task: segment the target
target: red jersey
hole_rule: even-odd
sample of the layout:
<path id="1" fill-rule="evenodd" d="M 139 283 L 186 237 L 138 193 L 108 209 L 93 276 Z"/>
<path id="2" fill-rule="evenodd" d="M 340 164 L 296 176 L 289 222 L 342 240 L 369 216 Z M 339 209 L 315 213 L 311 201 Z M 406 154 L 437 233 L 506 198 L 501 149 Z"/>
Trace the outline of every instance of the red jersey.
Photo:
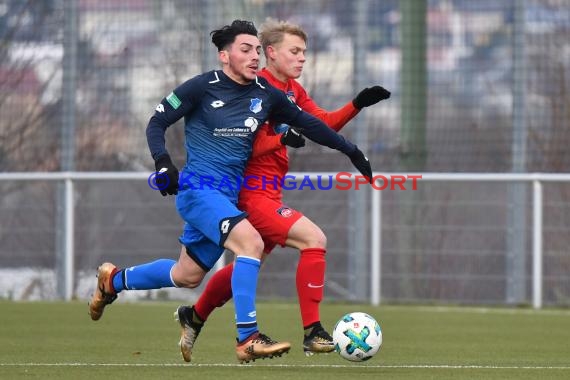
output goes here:
<path id="1" fill-rule="evenodd" d="M 254 140 L 252 154 L 246 166 L 244 177 L 246 181 L 246 186 L 242 187 L 239 194 L 240 202 L 253 196 L 260 195 L 281 201 L 282 197 L 281 186 L 281 181 L 288 171 L 288 160 L 287 147 L 280 142 L 280 138 L 285 129 L 280 126 L 268 121 L 259 130 Z M 353 106 L 352 101 L 337 110 L 329 112 L 319 107 L 296 80 L 292 79 L 282 82 L 273 76 L 268 69 L 264 68 L 257 75 L 265 78 L 270 84 L 286 93 L 290 100 L 296 104 L 304 111 L 320 119 L 337 132 L 360 111 Z"/>

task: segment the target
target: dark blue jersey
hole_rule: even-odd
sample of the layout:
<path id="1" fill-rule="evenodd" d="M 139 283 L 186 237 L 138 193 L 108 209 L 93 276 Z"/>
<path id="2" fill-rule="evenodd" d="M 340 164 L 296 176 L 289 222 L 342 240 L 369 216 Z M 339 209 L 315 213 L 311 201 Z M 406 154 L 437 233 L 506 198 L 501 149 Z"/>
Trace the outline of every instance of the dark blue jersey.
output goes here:
<path id="1" fill-rule="evenodd" d="M 257 130 L 267 119 L 302 127 L 304 135 L 318 143 L 348 153 L 353 152 L 357 147 L 334 132 L 318 119 L 302 111 L 291 102 L 284 93 L 274 88 L 264 78 L 258 78 L 249 84 L 241 85 L 231 79 L 220 70 L 205 73 L 192 78 L 178 87 L 159 104 L 147 127 L 147 140 L 154 160 L 167 153 L 165 146 L 165 132 L 168 127 L 183 117 L 185 125 L 185 146 L 187 153 L 186 163 L 181 173 L 181 187 L 203 188 L 205 183 L 211 183 L 210 187 L 218 188 L 235 201 L 239 189 L 230 187 L 226 182 L 220 187 L 221 181 L 235 181 L 242 177 L 245 166 L 251 152 L 253 139 Z"/>

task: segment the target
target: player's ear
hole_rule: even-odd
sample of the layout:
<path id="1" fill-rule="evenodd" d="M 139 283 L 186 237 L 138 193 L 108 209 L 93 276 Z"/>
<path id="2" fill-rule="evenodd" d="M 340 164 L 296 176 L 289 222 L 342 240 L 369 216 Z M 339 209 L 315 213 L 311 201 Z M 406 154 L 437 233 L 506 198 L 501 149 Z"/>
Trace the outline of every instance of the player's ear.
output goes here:
<path id="1" fill-rule="evenodd" d="M 266 49 L 266 55 L 268 59 L 275 59 L 276 54 L 276 50 L 272 45 L 268 45 Z"/>
<path id="2" fill-rule="evenodd" d="M 226 50 L 222 50 L 218 52 L 219 59 L 222 64 L 228 64 L 229 62 L 229 52 Z"/>

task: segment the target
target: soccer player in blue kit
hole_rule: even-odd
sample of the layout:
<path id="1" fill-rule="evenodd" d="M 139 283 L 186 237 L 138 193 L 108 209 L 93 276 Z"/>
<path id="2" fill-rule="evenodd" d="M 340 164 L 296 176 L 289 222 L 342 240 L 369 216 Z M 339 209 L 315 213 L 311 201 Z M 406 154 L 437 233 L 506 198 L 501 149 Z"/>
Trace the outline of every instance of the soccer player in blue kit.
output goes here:
<path id="1" fill-rule="evenodd" d="M 176 207 L 185 224 L 180 240 L 182 247 L 178 261 L 165 258 L 121 270 L 109 262 L 99 266 L 97 287 L 89 305 L 89 314 L 94 321 L 100 319 L 105 307 L 116 299 L 119 292 L 131 289 L 156 289 L 164 287 L 197 287 L 226 249 L 236 254 L 231 282 L 238 336 L 236 354 L 239 362 L 248 362 L 258 358 L 279 356 L 290 350 L 290 342 L 277 342 L 258 331 L 255 302 L 258 274 L 264 245 L 260 235 L 246 219 L 247 214 L 237 208 L 238 187 L 229 182 L 243 176 L 245 165 L 250 155 L 256 130 L 268 119 L 294 126 L 303 126 L 302 132 L 307 138 L 346 154 L 358 170 L 368 178 L 372 178 L 372 171 L 368 160 L 358 148 L 328 127 L 318 119 L 302 111 L 291 102 L 283 92 L 271 86 L 265 79 L 257 77 L 260 61 L 261 46 L 254 23 L 235 19 L 232 24 L 211 32 L 212 42 L 217 48 L 222 68 L 199 75 L 183 83 L 160 102 L 147 127 L 147 140 L 155 165 L 162 195 L 176 195 Z M 180 176 L 165 147 L 165 133 L 167 128 L 184 117 L 187 158 Z"/>

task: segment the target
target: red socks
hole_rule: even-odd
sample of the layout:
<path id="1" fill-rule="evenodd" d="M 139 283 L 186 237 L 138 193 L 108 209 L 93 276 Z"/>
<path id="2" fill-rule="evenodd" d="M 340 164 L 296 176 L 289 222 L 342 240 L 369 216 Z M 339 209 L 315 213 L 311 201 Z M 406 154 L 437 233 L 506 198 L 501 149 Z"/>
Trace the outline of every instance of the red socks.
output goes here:
<path id="1" fill-rule="evenodd" d="M 323 298 L 325 273 L 326 266 L 325 257 L 326 250 L 322 248 L 309 248 L 301 251 L 300 259 L 298 265 L 296 275 L 296 284 L 303 326 L 306 327 L 320 320 L 319 305 Z M 232 298 L 231 279 L 233 268 L 233 263 L 230 263 L 214 274 L 209 280 L 203 292 L 194 306 L 195 313 L 205 321 L 216 307 L 220 307 Z"/>
<path id="2" fill-rule="evenodd" d="M 233 269 L 233 261 L 218 271 L 209 279 L 203 292 L 194 306 L 194 309 L 198 316 L 205 321 L 216 307 L 221 307 L 232 298 L 231 280 Z"/>
<path id="3" fill-rule="evenodd" d="M 308 248 L 301 251 L 300 259 L 298 264 L 296 276 L 296 284 L 303 326 L 306 327 L 316 322 L 320 321 L 319 305 L 323 297 L 324 290 L 325 270 L 326 266 L 325 257 L 326 250 L 322 248 Z"/>

